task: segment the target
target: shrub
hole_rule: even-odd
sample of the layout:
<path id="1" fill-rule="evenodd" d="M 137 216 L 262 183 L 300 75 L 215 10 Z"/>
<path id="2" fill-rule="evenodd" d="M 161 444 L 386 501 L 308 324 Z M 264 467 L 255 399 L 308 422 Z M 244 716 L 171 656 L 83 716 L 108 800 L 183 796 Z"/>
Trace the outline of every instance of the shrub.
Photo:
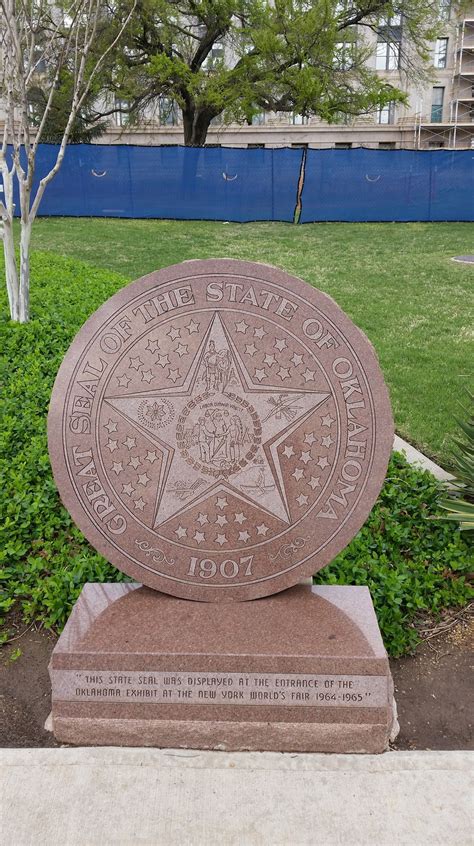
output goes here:
<path id="1" fill-rule="evenodd" d="M 17 606 L 26 620 L 35 619 L 58 631 L 62 628 L 85 581 L 126 581 L 126 577 L 99 555 L 83 537 L 60 502 L 51 473 L 46 443 L 46 422 L 49 399 L 56 372 L 74 334 L 93 311 L 126 282 L 121 276 L 50 254 L 33 255 L 32 321 L 24 326 L 8 322 L 5 298 L 0 307 L 0 420 L 0 577 L 4 589 L 0 603 L 0 615 Z M 437 512 L 438 485 L 431 475 L 410 467 L 400 455 L 392 459 L 384 489 L 366 525 L 343 553 L 317 576 L 316 581 L 369 585 L 386 645 L 393 656 L 412 648 L 418 638 L 414 624 L 418 611 L 438 612 L 445 606 L 463 604 L 469 595 L 465 577 L 469 566 L 469 551 L 455 525 L 430 522 L 426 517 Z"/>

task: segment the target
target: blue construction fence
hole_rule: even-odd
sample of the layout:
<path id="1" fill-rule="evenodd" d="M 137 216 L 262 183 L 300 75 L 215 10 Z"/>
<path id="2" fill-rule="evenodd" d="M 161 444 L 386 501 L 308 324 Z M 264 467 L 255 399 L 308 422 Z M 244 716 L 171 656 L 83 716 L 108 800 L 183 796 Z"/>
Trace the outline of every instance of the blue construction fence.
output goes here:
<path id="1" fill-rule="evenodd" d="M 80 145 L 68 146 L 62 168 L 46 190 L 40 209 L 42 216 L 59 216 L 194 219 L 244 222 L 251 221 L 294 221 L 298 197 L 300 201 L 299 222 L 334 221 L 470 221 L 474 219 L 474 150 L 435 150 L 431 151 L 352 149 L 254 149 L 168 146 Z M 57 152 L 56 145 L 41 145 L 38 151 L 36 182 L 53 166 Z"/>

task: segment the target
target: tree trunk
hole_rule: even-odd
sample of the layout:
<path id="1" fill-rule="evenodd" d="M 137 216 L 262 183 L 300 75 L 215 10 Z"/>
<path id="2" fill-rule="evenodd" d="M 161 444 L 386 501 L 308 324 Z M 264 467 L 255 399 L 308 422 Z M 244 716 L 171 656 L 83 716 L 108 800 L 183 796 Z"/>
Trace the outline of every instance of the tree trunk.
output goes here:
<path id="1" fill-rule="evenodd" d="M 207 109 L 197 109 L 191 106 L 182 110 L 183 120 L 184 138 L 185 146 L 192 146 L 197 147 L 204 146 L 206 141 L 208 130 L 212 119 L 216 116 L 214 111 Z"/>
<path id="2" fill-rule="evenodd" d="M 19 294 L 19 284 L 18 273 L 15 255 L 15 250 L 13 232 L 13 222 L 10 217 L 9 219 L 3 219 L 3 230 L 2 234 L 5 264 L 6 281 L 11 319 L 17 323 L 20 319 Z"/>
<path id="3" fill-rule="evenodd" d="M 30 275 L 30 250 L 32 222 L 29 218 L 26 220 L 21 219 L 20 254 L 20 269 L 19 292 L 19 323 L 27 323 L 29 319 L 29 297 Z"/>

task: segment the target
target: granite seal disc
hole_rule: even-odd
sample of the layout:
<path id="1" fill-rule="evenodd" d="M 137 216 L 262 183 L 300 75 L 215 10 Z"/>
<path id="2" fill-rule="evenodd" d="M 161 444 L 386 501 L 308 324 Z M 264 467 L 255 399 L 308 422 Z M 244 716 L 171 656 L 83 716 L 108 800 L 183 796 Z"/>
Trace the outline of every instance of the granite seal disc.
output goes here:
<path id="1" fill-rule="evenodd" d="M 329 563 L 350 541 L 365 521 L 382 486 L 393 441 L 393 426 L 388 394 L 373 348 L 364 335 L 328 296 L 275 267 L 226 259 L 186 262 L 151 274 L 123 288 L 90 317 L 71 344 L 55 381 L 48 421 L 49 447 L 55 480 L 66 508 L 93 546 L 124 573 L 153 588 L 179 597 L 208 601 L 247 600 L 282 591 Z"/>

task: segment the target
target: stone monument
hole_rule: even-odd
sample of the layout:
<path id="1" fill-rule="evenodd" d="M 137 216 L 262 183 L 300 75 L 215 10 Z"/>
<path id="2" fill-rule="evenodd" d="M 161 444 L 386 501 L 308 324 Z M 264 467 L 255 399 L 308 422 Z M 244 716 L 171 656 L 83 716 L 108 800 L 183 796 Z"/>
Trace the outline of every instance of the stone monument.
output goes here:
<path id="1" fill-rule="evenodd" d="M 147 745 L 224 749 L 379 752 L 386 749 L 394 721 L 393 689 L 387 658 L 367 588 L 301 584 L 335 557 L 364 524 L 383 482 L 394 435 L 388 394 L 373 350 L 367 339 L 329 297 L 272 266 L 229 260 L 188 261 L 147 276 L 119 291 L 88 320 L 74 340 L 58 372 L 49 412 L 49 445 L 54 476 L 64 504 L 94 547 L 135 582 L 86 585 L 52 655 L 53 729 L 59 741 L 84 744 Z"/>

